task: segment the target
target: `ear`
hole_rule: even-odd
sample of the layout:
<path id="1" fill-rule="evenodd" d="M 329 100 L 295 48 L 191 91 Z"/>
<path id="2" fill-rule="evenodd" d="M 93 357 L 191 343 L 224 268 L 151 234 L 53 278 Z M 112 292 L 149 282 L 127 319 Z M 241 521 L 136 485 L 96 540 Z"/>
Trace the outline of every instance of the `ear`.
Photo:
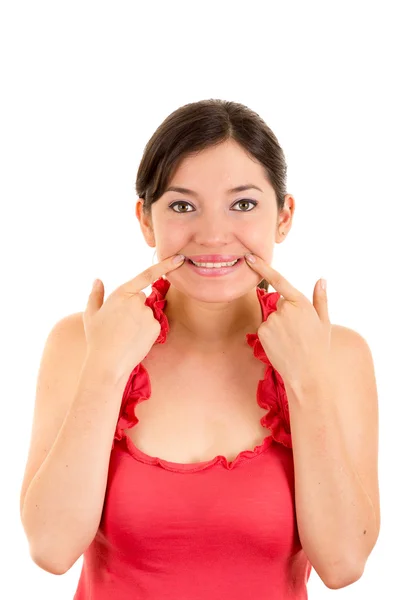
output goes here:
<path id="1" fill-rule="evenodd" d="M 140 225 L 141 230 L 146 242 L 150 247 L 156 247 L 155 239 L 151 217 L 145 214 L 143 210 L 143 198 L 138 198 L 136 205 L 135 213 Z"/>

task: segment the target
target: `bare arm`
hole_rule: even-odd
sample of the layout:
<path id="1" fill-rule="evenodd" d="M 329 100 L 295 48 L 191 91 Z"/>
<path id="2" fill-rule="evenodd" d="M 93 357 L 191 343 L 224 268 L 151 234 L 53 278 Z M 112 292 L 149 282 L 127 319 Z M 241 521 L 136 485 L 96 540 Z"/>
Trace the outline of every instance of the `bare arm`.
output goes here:
<path id="1" fill-rule="evenodd" d="M 119 381 L 103 368 L 94 356 L 86 355 L 77 382 L 77 388 L 69 401 L 69 407 L 51 448 L 21 497 L 21 520 L 28 539 L 32 558 L 41 568 L 57 574 L 66 572 L 83 553 L 94 538 L 100 522 L 106 488 L 110 454 L 123 393 L 126 381 Z M 53 359 L 47 359 L 40 376 L 46 398 L 39 397 L 40 413 L 36 418 L 43 420 L 45 412 L 57 411 L 52 407 L 59 399 L 50 396 L 57 386 L 53 385 L 44 385 L 48 378 L 53 381 L 58 376 L 58 384 L 62 368 L 54 363 L 57 352 L 52 347 Z M 58 340 L 58 347 L 62 344 L 62 335 Z"/>

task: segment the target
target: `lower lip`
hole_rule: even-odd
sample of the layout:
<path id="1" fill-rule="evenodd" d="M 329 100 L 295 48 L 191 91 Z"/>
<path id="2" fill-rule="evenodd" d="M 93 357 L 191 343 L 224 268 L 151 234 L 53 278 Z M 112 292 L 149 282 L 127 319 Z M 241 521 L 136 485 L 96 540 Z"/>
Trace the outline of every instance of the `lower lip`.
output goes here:
<path id="1" fill-rule="evenodd" d="M 226 275 L 236 270 L 242 263 L 243 259 L 242 258 L 237 261 L 235 265 L 228 267 L 212 268 L 200 267 L 196 266 L 188 260 L 184 263 L 198 274 L 203 276 L 212 277 Z"/>

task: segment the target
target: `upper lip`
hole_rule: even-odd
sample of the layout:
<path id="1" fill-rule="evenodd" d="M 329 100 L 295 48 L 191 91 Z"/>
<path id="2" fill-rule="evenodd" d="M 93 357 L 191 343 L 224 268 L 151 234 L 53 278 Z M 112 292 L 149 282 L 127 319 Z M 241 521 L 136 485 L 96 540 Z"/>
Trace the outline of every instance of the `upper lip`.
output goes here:
<path id="1" fill-rule="evenodd" d="M 185 257 L 196 262 L 211 262 L 215 263 L 220 262 L 230 262 L 242 257 L 237 255 L 227 255 L 211 254 L 209 255 L 196 255 Z"/>

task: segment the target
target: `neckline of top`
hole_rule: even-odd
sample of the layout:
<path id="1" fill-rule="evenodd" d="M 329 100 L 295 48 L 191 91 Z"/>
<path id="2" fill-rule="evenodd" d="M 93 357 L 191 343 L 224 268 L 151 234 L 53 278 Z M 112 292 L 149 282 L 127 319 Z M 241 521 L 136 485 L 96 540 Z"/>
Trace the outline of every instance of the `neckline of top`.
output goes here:
<path id="1" fill-rule="evenodd" d="M 139 422 L 134 413 L 136 404 L 143 399 L 149 399 L 151 394 L 149 375 L 143 364 L 139 363 L 132 372 L 124 391 L 119 418 L 116 429 L 115 439 L 123 442 L 127 451 L 139 461 L 147 464 L 158 465 L 167 470 L 177 472 L 186 472 L 201 471 L 219 463 L 227 469 L 232 469 L 241 462 L 255 457 L 262 454 L 275 440 L 288 448 L 292 448 L 288 404 L 285 389 L 282 378 L 272 366 L 259 339 L 258 333 L 246 333 L 246 341 L 253 350 L 254 356 L 269 367 L 265 370 L 264 379 L 258 381 L 257 398 L 259 405 L 269 410 L 261 420 L 262 425 L 271 431 L 271 435 L 266 435 L 261 443 L 252 450 L 243 450 L 230 462 L 224 455 L 219 455 L 210 460 L 192 463 L 177 463 L 148 455 L 135 446 L 131 438 L 123 431 Z M 164 311 L 167 302 L 166 295 L 171 284 L 167 279 L 162 277 L 152 283 L 152 293 L 146 298 L 145 305 L 151 308 L 154 316 L 159 322 L 161 327 L 159 335 L 154 344 L 164 344 L 171 327 Z M 278 292 L 268 293 L 264 289 L 256 287 L 257 296 L 261 306 L 263 322 L 277 307 L 277 302 L 280 297 Z"/>

